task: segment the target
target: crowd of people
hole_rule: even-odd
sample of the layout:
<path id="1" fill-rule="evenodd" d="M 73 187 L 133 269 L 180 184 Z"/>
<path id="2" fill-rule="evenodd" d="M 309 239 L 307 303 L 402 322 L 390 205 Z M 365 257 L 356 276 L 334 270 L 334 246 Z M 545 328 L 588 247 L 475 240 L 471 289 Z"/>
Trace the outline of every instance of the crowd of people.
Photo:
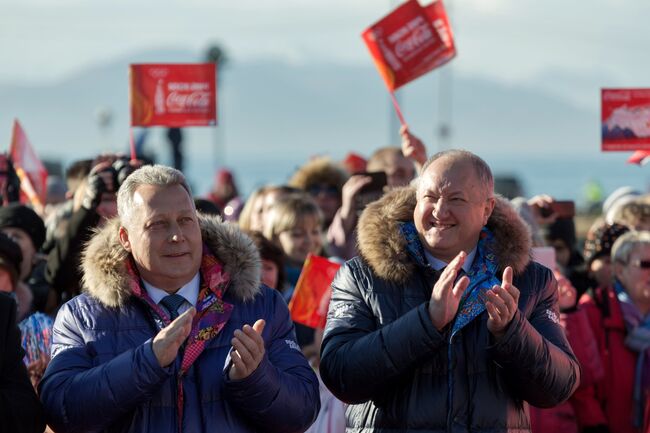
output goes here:
<path id="1" fill-rule="evenodd" d="M 378 148 L 368 159 L 351 153 L 343 162 L 318 156 L 297 169 L 285 185 L 262 185 L 246 198 L 240 196 L 232 172 L 217 171 L 213 188 L 206 197 L 195 197 L 184 175 L 176 169 L 110 154 L 77 161 L 66 170 L 66 197 L 41 209 L 6 199 L 0 210 L 0 400 L 0 432 L 208 432 L 476 432 L 650 432 L 650 194 L 621 187 L 603 203 L 602 212 L 581 240 L 572 214 L 559 211 L 552 196 L 505 198 L 495 193 L 491 169 L 477 154 L 451 149 L 428 157 L 424 143 L 403 127 L 401 147 Z M 332 284 L 326 326 L 320 329 L 292 322 L 288 307 L 308 256 L 323 256 L 342 265 Z M 1 193 L 4 199 L 18 178 L 12 175 Z"/>

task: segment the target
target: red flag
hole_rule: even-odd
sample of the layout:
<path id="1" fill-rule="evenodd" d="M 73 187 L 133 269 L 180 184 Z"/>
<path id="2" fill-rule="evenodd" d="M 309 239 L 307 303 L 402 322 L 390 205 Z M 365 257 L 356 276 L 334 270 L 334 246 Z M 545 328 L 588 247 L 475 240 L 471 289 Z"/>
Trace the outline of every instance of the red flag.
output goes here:
<path id="1" fill-rule="evenodd" d="M 29 202 L 38 210 L 42 210 L 46 202 L 47 190 L 47 181 L 48 173 L 34 150 L 18 120 L 14 121 L 12 137 L 9 154 L 17 174 L 20 179 L 20 186 L 21 190 L 20 199 L 21 203 Z"/>
<path id="2" fill-rule="evenodd" d="M 448 18 L 441 0 L 436 0 L 426 7 L 422 7 L 417 0 L 409 0 L 398 7 L 388 15 L 364 31 L 362 36 L 372 56 L 378 70 L 390 92 L 451 60 L 456 54 L 452 33 Z"/>
<path id="3" fill-rule="evenodd" d="M 166 126 L 171 127 L 204 126 L 216 125 L 216 70 L 214 62 L 203 64 L 130 64 L 130 88 L 131 126 Z"/>
<path id="4" fill-rule="evenodd" d="M 324 328 L 326 320 L 327 310 L 331 294 L 331 283 L 341 265 L 322 257 L 310 254 L 305 261 L 289 305 L 292 321 L 314 328 Z"/>
<path id="5" fill-rule="evenodd" d="M 650 151 L 644 151 L 640 150 L 635 152 L 628 158 L 627 162 L 631 164 L 645 165 L 646 164 L 650 161 Z"/>
<path id="6" fill-rule="evenodd" d="M 601 132 L 602 136 L 601 151 L 650 151 L 650 88 L 631 88 L 629 89 L 601 89 Z"/>

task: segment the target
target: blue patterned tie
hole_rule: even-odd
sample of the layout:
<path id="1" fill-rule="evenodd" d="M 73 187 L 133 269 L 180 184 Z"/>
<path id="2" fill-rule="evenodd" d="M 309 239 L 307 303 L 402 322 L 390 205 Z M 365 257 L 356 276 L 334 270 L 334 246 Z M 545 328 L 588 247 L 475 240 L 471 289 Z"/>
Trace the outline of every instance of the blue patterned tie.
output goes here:
<path id="1" fill-rule="evenodd" d="M 166 309 L 169 312 L 171 320 L 173 320 L 177 318 L 179 314 L 178 309 L 185 301 L 185 297 L 184 299 L 181 295 L 173 294 L 164 297 L 160 302 Z"/>

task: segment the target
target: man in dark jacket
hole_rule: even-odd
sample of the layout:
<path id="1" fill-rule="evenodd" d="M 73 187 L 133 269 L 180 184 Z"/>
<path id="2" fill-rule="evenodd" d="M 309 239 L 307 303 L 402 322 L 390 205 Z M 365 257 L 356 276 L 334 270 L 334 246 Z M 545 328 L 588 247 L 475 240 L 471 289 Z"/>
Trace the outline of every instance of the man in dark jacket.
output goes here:
<path id="1" fill-rule="evenodd" d="M 323 343 L 320 370 L 323 381 L 336 396 L 350 405 L 347 411 L 348 432 L 529 432 L 527 403 L 547 408 L 566 400 L 578 385 L 580 370 L 559 323 L 557 284 L 550 270 L 530 261 L 530 237 L 525 226 L 507 202 L 494 197 L 492 172 L 484 161 L 470 152 L 454 150 L 435 154 L 424 167 L 416 189 L 406 188 L 390 193 L 364 210 L 359 227 L 360 256 L 346 263 L 332 284 L 333 291 Z"/>
<path id="2" fill-rule="evenodd" d="M 16 323 L 16 302 L 9 296 L 0 292 L 0 432 L 31 433 L 40 433 L 44 431 L 43 410 L 28 377 L 27 372 L 22 360 L 24 353 L 20 343 L 20 333 Z"/>
<path id="3" fill-rule="evenodd" d="M 58 314 L 53 333 L 52 360 L 39 387 L 48 422 L 56 431 L 75 432 L 99 431 L 114 432 L 302 432 L 314 421 L 319 409 L 318 381 L 299 349 L 286 305 L 279 293 L 259 284 L 260 260 L 254 244 L 234 227 L 215 219 L 198 217 L 189 188 L 181 172 L 168 167 L 152 166 L 138 169 L 125 180 L 118 193 L 118 218 L 106 224 L 91 240 L 83 256 L 84 285 L 87 292 L 66 303 Z"/>

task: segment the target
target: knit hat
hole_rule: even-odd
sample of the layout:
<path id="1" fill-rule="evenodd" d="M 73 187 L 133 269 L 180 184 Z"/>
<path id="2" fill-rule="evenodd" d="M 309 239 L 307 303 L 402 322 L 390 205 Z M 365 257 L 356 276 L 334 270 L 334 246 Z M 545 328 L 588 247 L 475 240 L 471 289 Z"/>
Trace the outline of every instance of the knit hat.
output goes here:
<path id="1" fill-rule="evenodd" d="M 12 283 L 15 288 L 20 271 L 20 267 L 22 260 L 22 253 L 18 244 L 5 234 L 0 232 L 0 266 L 8 270 L 10 274 Z"/>
<path id="2" fill-rule="evenodd" d="M 612 246 L 617 239 L 623 234 L 630 230 L 628 227 L 618 224 L 608 224 L 604 223 L 587 232 L 587 237 L 585 241 L 584 253 L 584 257 L 588 264 L 590 264 L 599 257 L 609 256 L 611 252 Z"/>
<path id="3" fill-rule="evenodd" d="M 603 204 L 603 214 L 607 223 L 611 225 L 614 221 L 613 219 L 616 212 L 619 207 L 634 200 L 642 194 L 635 189 L 629 186 L 625 186 L 617 189 L 609 195 Z"/>
<path id="4" fill-rule="evenodd" d="M 39 250 L 44 242 L 46 235 L 46 231 L 43 220 L 32 209 L 17 203 L 13 203 L 7 206 L 0 207 L 0 228 L 11 227 L 22 229 L 29 235 L 36 250 Z"/>

